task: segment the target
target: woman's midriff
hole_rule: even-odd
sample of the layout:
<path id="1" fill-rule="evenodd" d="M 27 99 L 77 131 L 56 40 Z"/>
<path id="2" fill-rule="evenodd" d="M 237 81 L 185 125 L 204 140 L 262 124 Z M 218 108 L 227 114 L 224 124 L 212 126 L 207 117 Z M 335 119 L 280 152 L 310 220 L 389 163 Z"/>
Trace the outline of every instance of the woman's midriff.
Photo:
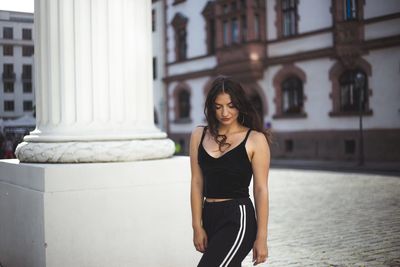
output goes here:
<path id="1" fill-rule="evenodd" d="M 205 201 L 208 202 L 220 202 L 230 200 L 232 199 L 224 199 L 210 198 L 206 198 Z"/>

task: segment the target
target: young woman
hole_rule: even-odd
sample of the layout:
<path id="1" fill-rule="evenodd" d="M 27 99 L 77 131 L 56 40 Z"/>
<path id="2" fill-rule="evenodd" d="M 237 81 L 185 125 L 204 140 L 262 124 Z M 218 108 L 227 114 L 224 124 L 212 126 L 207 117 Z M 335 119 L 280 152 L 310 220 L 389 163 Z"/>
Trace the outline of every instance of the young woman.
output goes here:
<path id="1" fill-rule="evenodd" d="M 231 79 L 224 77 L 218 77 L 213 83 L 206 99 L 204 111 L 208 126 L 195 128 L 192 132 L 190 146 L 191 176 L 191 195 L 192 225 L 194 233 L 193 239 L 196 250 L 204 253 L 197 267 L 232 266 L 241 266 L 242 261 L 253 248 L 253 265 L 265 262 L 268 256 L 267 239 L 267 231 L 269 208 L 268 185 L 268 175 L 270 159 L 269 142 L 269 133 L 263 129 L 262 123 L 254 109 L 246 97 L 243 89 L 240 84 Z M 253 190 L 256 210 L 249 196 L 249 185 L 253 175 Z"/>

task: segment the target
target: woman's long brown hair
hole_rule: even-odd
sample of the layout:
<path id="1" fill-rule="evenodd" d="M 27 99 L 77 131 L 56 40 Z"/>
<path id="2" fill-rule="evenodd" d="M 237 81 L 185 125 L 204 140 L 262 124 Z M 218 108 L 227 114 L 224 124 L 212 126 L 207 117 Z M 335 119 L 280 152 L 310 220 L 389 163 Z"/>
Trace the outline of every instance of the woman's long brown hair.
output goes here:
<path id="1" fill-rule="evenodd" d="M 226 142 L 227 136 L 218 134 L 219 122 L 216 117 L 216 113 L 215 100 L 218 95 L 222 93 L 229 93 L 233 106 L 239 110 L 238 122 L 244 126 L 263 133 L 267 140 L 268 144 L 271 144 L 271 134 L 270 130 L 264 128 L 262 121 L 254 107 L 248 99 L 240 83 L 237 82 L 230 78 L 223 76 L 218 76 L 213 82 L 206 98 L 204 112 L 208 125 L 209 130 L 214 139 L 219 144 L 219 150 L 223 152 L 222 148 L 226 146 L 228 147 L 232 144 Z"/>

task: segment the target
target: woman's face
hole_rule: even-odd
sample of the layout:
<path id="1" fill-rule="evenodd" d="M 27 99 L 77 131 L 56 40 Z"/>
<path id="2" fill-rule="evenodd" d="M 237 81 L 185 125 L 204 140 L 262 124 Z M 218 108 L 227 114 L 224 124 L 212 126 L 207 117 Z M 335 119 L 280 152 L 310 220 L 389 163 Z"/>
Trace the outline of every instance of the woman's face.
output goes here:
<path id="1" fill-rule="evenodd" d="M 215 107 L 216 117 L 219 122 L 223 125 L 229 125 L 237 121 L 237 119 L 239 115 L 239 110 L 235 107 L 231 100 L 231 98 L 229 94 L 225 93 L 221 93 L 216 97 L 215 102 Z"/>

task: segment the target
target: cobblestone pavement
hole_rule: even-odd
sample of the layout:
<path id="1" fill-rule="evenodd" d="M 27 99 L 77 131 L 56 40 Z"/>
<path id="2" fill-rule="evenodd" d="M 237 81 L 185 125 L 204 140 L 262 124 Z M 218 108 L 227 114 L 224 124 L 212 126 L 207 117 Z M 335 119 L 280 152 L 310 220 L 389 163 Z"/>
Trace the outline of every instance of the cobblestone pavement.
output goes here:
<path id="1" fill-rule="evenodd" d="M 269 179 L 270 209 L 268 242 L 269 254 L 267 263 L 258 266 L 284 267 L 305 266 L 333 266 L 337 267 L 352 266 L 377 266 L 400 267 L 400 177 L 323 171 L 271 169 Z M 251 259 L 252 251 L 243 262 L 242 266 L 248 267 L 252 266 Z"/>

